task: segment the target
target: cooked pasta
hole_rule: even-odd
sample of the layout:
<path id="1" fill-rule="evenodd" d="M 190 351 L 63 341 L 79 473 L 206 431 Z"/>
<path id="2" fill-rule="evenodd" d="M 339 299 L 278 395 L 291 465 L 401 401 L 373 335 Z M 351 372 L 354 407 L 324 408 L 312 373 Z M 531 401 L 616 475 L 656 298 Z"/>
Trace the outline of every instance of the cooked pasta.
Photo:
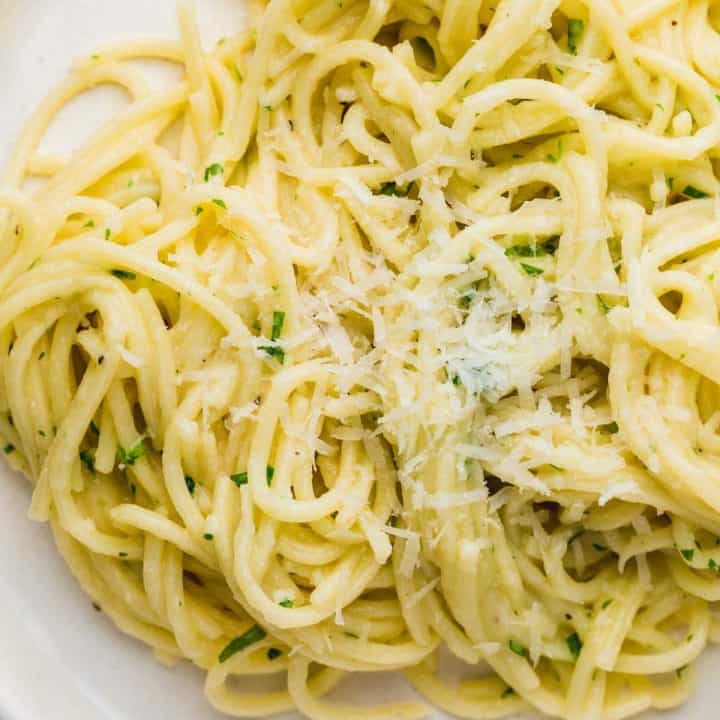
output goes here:
<path id="1" fill-rule="evenodd" d="M 233 717 L 259 717 L 295 708 L 313 720 L 421 718 L 437 707 L 462 718 L 497 718 L 532 710 L 567 720 L 614 720 L 682 704 L 693 687 L 692 663 L 720 631 L 712 606 L 720 599 L 720 98 L 720 5 L 703 0 L 273 0 L 250 4 L 250 27 L 204 49 L 189 2 L 179 4 L 180 40 L 119 41 L 83 58 L 39 107 L 13 152 L 0 191 L 0 435 L 7 459 L 33 482 L 30 517 L 50 523 L 60 552 L 85 591 L 121 630 L 147 643 L 165 663 L 185 658 L 207 672 L 205 691 L 212 706 Z M 46 131 L 67 104 L 101 84 L 122 87 L 130 104 L 71 153 L 50 155 L 41 148 Z M 401 670 L 425 699 L 357 708 L 329 695 L 346 674 Z M 137 59 L 179 63 L 184 77 L 158 91 Z M 441 660 L 446 649 L 468 667 L 463 680 L 449 681 Z M 279 677 L 277 689 L 264 691 L 249 681 L 261 673 Z"/>

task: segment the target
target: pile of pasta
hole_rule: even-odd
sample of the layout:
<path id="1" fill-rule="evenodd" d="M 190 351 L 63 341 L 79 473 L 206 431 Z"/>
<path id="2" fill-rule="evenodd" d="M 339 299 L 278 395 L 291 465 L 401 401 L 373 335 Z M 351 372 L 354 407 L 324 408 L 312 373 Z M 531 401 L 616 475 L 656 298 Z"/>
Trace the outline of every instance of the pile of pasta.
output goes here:
<path id="1" fill-rule="evenodd" d="M 59 550 L 83 588 L 120 629 L 150 645 L 162 661 L 188 659 L 207 672 L 206 693 L 213 706 L 233 717 L 259 717 L 296 708 L 312 719 L 423 718 L 433 710 L 420 700 L 354 707 L 329 694 L 347 674 L 401 670 L 429 703 L 461 718 L 497 718 L 532 709 L 560 719 L 618 719 L 683 703 L 693 688 L 692 662 L 720 632 L 712 604 L 720 600 L 720 182 L 720 6 L 705 0 L 276 0 L 251 3 L 248 28 L 204 49 L 189 2 L 179 5 L 180 40 L 119 41 L 77 62 L 67 80 L 43 101 L 16 147 L 0 188 L 0 433 L 7 459 L 33 482 L 31 518 L 50 522 Z M 105 84 L 124 89 L 128 106 L 67 155 L 42 149 L 47 128 L 74 98 Z M 183 67 L 183 78 L 156 89 L 137 59 L 163 60 Z M 447 651 L 465 666 L 461 679 L 443 670 Z M 259 690 L 251 678 L 277 675 L 277 689 Z"/>

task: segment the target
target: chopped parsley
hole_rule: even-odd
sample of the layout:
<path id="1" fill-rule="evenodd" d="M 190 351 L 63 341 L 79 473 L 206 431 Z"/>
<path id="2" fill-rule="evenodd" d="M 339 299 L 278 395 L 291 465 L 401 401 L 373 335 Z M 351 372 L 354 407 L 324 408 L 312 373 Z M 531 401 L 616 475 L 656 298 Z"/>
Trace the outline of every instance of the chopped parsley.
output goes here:
<path id="1" fill-rule="evenodd" d="M 527 657 L 527 649 L 520 643 L 513 639 L 509 639 L 509 648 L 512 652 L 521 657 Z"/>
<path id="2" fill-rule="evenodd" d="M 38 430 L 38 434 L 42 437 L 46 437 L 46 433 L 42 430 Z"/>
<path id="3" fill-rule="evenodd" d="M 393 181 L 382 184 L 378 194 L 387 196 L 406 197 L 409 193 L 412 187 L 412 183 L 411 183 L 404 187 L 400 187 Z"/>
<path id="4" fill-rule="evenodd" d="M 232 474 L 230 477 L 233 482 L 239 487 L 248 484 L 248 472 L 241 472 L 243 473 Z"/>
<path id="5" fill-rule="evenodd" d="M 188 475 L 184 475 L 184 479 L 187 489 L 191 496 L 193 495 L 196 487 L 196 483 L 192 477 Z"/>
<path id="6" fill-rule="evenodd" d="M 204 208 L 200 206 L 197 206 L 195 212 L 196 216 L 199 216 L 203 211 L 204 213 Z"/>
<path id="7" fill-rule="evenodd" d="M 106 228 L 104 232 L 104 237 L 106 241 L 109 241 L 111 237 L 111 230 L 108 228 Z"/>
<path id="8" fill-rule="evenodd" d="M 230 476 L 231 480 L 239 487 L 248 484 L 249 479 L 247 472 L 241 472 Z M 275 471 L 274 467 L 268 465 L 266 468 L 266 481 L 268 486 L 271 486 Z"/>
<path id="9" fill-rule="evenodd" d="M 134 280 L 137 278 L 135 273 L 119 269 L 112 269 L 110 272 L 114 277 L 125 280 Z"/>
<path id="10" fill-rule="evenodd" d="M 573 55 L 577 55 L 578 47 L 579 42 L 584 32 L 584 21 L 581 19 L 570 18 L 568 21 L 568 50 Z"/>
<path id="11" fill-rule="evenodd" d="M 79 453 L 79 457 L 82 463 L 86 467 L 89 472 L 93 473 L 95 468 L 94 467 L 94 459 L 92 455 L 86 450 L 81 450 Z"/>
<path id="12" fill-rule="evenodd" d="M 139 438 L 128 450 L 118 446 L 118 458 L 120 463 L 127 466 L 133 466 L 136 462 L 139 459 L 145 455 L 147 451 L 143 438 Z"/>
<path id="13" fill-rule="evenodd" d="M 210 533 L 205 533 L 203 536 L 205 540 L 210 541 L 211 541 L 214 539 L 214 535 Z"/>
<path id="14" fill-rule="evenodd" d="M 91 219 L 92 220 L 88 220 L 83 226 L 83 229 L 88 228 L 94 228 L 95 226 L 95 222 Z"/>
<path id="15" fill-rule="evenodd" d="M 544 269 L 524 263 L 519 263 L 527 275 L 532 276 L 538 276 L 544 274 Z"/>
<path id="16" fill-rule="evenodd" d="M 687 185 L 683 190 L 682 194 L 688 197 L 696 199 L 700 199 L 709 197 L 709 194 L 699 189 L 692 185 Z"/>
<path id="17" fill-rule="evenodd" d="M 15 450 L 15 446 L 12 444 L 8 444 L 3 448 L 3 451 L 7 456 Z"/>
<path id="18" fill-rule="evenodd" d="M 267 655 L 268 659 L 272 661 L 276 659 L 282 655 L 282 650 L 274 647 L 268 648 Z"/>
<path id="19" fill-rule="evenodd" d="M 118 555 L 121 558 L 126 558 L 128 557 L 128 553 L 126 552 L 119 552 Z"/>
<path id="20" fill-rule="evenodd" d="M 42 351 L 38 357 L 38 360 L 42 360 L 46 357 L 46 353 L 43 350 L 43 353 Z"/>
<path id="21" fill-rule="evenodd" d="M 695 549 L 691 548 L 687 549 L 684 549 L 680 550 L 680 553 L 685 560 L 689 562 L 691 562 L 692 561 L 694 557 Z"/>
<path id="22" fill-rule="evenodd" d="M 212 198 L 212 203 L 219 207 L 223 209 L 227 209 L 227 206 L 225 202 L 220 198 L 214 198 L 213 200 Z"/>
<path id="23" fill-rule="evenodd" d="M 613 601 L 613 599 L 612 598 L 608 598 L 602 603 L 601 608 L 603 610 L 607 609 Z"/>
<path id="24" fill-rule="evenodd" d="M 275 346 L 263 346 L 258 349 L 269 357 L 277 359 L 280 364 L 284 364 L 285 356 L 285 352 L 282 348 Z"/>
<path id="25" fill-rule="evenodd" d="M 566 644 L 571 654 L 575 660 L 577 660 L 581 652 L 583 645 L 582 641 L 580 639 L 578 634 L 574 632 L 566 638 Z"/>
<path id="26" fill-rule="evenodd" d="M 204 178 L 205 182 L 209 181 L 211 177 L 225 174 L 223 168 L 219 163 L 214 163 L 205 169 Z"/>
<path id="27" fill-rule="evenodd" d="M 285 313 L 281 311 L 273 311 L 273 317 L 271 335 L 271 340 L 274 341 L 278 340 L 282 334 L 285 318 Z"/>
<path id="28" fill-rule="evenodd" d="M 232 640 L 219 654 L 218 659 L 221 664 L 237 653 L 254 644 L 263 640 L 267 634 L 263 628 L 256 624 L 242 635 Z"/>
<path id="29" fill-rule="evenodd" d="M 279 605 L 285 608 L 292 608 L 294 607 L 294 603 L 292 599 L 287 598 L 278 603 L 280 604 Z"/>
<path id="30" fill-rule="evenodd" d="M 559 236 L 553 236 L 542 243 L 534 245 L 517 245 L 509 247 L 505 251 L 506 257 L 540 257 L 549 255 L 553 255 L 557 251 L 559 240 Z"/>

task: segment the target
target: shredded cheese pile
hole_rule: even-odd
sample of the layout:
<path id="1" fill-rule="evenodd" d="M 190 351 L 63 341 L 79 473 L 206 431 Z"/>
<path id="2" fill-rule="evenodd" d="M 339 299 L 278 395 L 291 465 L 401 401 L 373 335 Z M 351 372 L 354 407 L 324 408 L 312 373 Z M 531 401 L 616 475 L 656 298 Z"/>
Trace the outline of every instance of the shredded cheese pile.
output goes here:
<path id="1" fill-rule="evenodd" d="M 0 188 L 0 432 L 7 459 L 33 481 L 31 518 L 50 522 L 61 553 L 84 589 L 121 630 L 147 642 L 163 661 L 186 658 L 207 672 L 206 693 L 214 707 L 234 717 L 258 717 L 296 708 L 313 720 L 421 718 L 432 710 L 420 700 L 357 708 L 326 697 L 346 673 L 402 670 L 426 701 L 460 718 L 499 718 L 528 709 L 568 720 L 618 719 L 682 704 L 692 688 L 692 663 L 720 630 L 710 605 L 720 599 L 720 182 L 720 8 L 707 0 L 273 0 L 251 3 L 251 27 L 204 50 L 189 2 L 179 3 L 180 41 L 148 39 L 98 48 L 42 103 L 15 149 Z M 47 154 L 40 143 L 56 115 L 75 97 L 105 83 L 126 89 L 130 105 L 71 154 Z M 158 91 L 135 60 L 151 58 L 182 65 L 185 78 Z M 449 682 L 439 660 L 443 646 L 468 667 L 465 679 Z M 249 680 L 259 674 L 279 674 L 283 689 L 263 692 Z"/>

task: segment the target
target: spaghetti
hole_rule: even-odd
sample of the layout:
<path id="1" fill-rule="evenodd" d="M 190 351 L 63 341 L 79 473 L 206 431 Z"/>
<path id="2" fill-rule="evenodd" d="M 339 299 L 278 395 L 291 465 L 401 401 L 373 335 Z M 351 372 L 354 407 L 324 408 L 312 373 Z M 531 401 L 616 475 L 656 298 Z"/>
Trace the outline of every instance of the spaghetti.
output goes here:
<path id="1" fill-rule="evenodd" d="M 8 460 L 34 482 L 30 517 L 51 523 L 59 550 L 84 589 L 121 630 L 146 642 L 165 661 L 187 658 L 205 671 L 207 699 L 228 716 L 257 717 L 296 708 L 312 719 L 421 718 L 431 710 L 421 701 L 357 708 L 326 697 L 346 673 L 401 670 L 428 701 L 461 718 L 498 718 L 529 708 L 566 719 L 623 718 L 682 703 L 692 689 L 692 662 L 720 633 L 711 605 L 720 599 L 720 203 L 716 170 L 720 154 L 720 10 L 707 0 L 276 0 L 251 4 L 251 28 L 203 50 L 190 3 L 179 3 L 181 41 L 141 40 L 98 48 L 42 103 L 15 149 L 0 192 L 0 434 Z M 43 153 L 39 145 L 52 120 L 75 97 L 101 84 L 118 85 L 130 96 L 129 107 L 68 157 Z M 135 60 L 150 58 L 181 64 L 185 77 L 162 91 L 152 88 Z M 449 684 L 439 669 L 442 646 L 471 668 L 471 678 Z M 287 679 L 277 691 L 259 691 L 241 681 L 262 673 Z"/>

